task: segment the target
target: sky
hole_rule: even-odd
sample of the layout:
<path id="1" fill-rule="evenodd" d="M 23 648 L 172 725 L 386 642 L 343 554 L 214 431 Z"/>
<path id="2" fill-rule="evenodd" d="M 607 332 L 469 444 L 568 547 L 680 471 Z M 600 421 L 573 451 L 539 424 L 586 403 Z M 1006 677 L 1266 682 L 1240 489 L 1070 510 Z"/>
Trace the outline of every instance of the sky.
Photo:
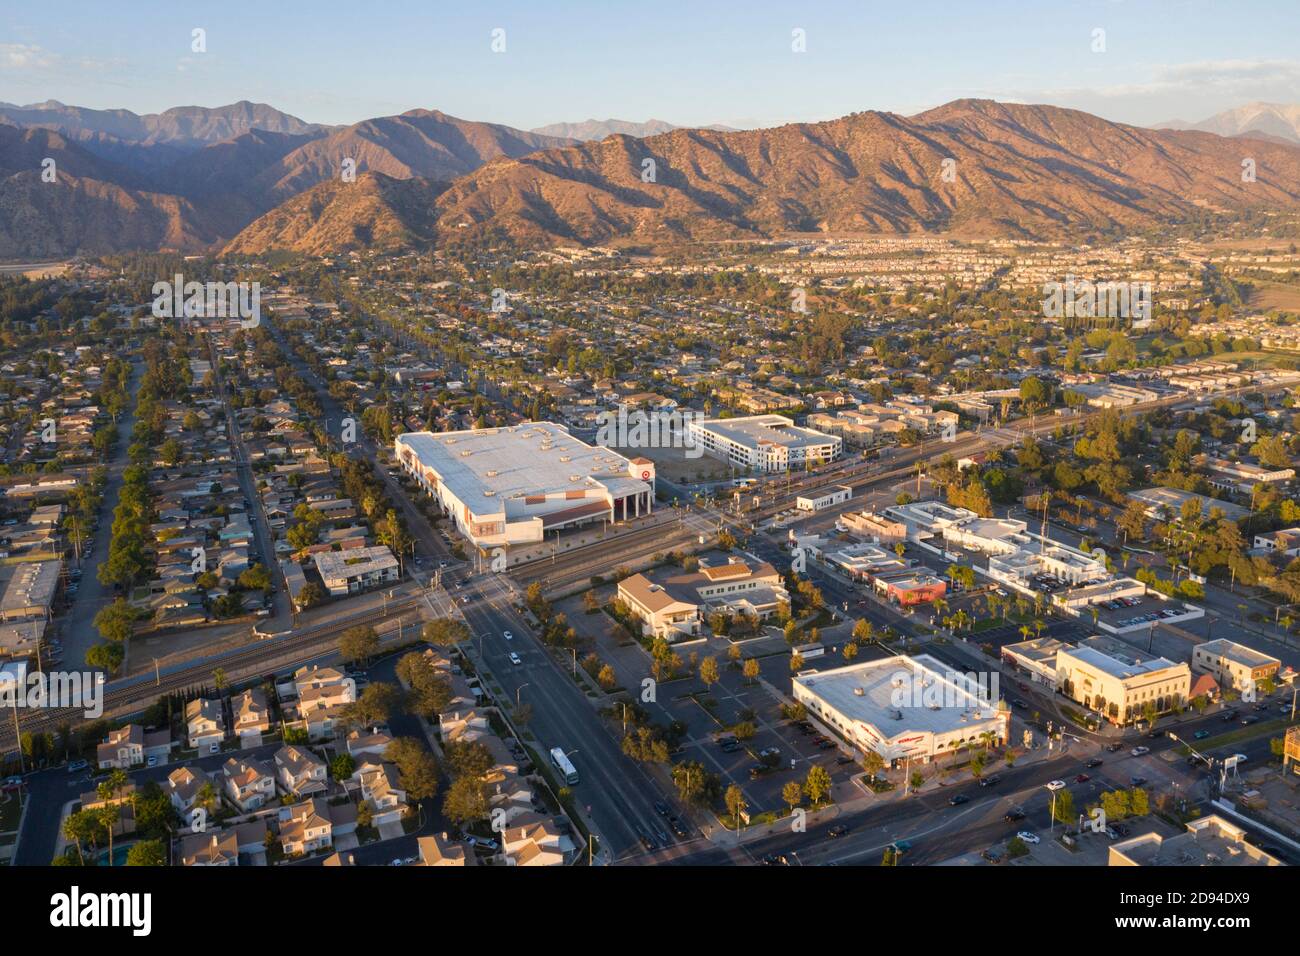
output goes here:
<path id="1" fill-rule="evenodd" d="M 344 124 L 419 107 L 522 128 L 594 118 L 661 119 L 681 125 L 721 124 L 750 127 L 826 119 L 862 110 L 887 110 L 908 115 L 963 97 L 1055 104 L 1138 125 L 1177 119 L 1194 121 L 1251 101 L 1300 103 L 1300 3 L 1295 0 L 858 0 L 807 0 L 796 2 L 717 0 L 534 0 L 530 2 L 414 0 L 159 2 L 152 0 L 57 0 L 51 4 L 0 0 L 0 101 L 23 104 L 53 99 L 80 106 L 154 112 L 181 105 L 217 106 L 240 100 L 262 101 L 310 122 Z M 206 51 L 193 51 L 195 29 L 204 31 Z M 795 30 L 802 31 L 804 51 L 795 53 Z"/>

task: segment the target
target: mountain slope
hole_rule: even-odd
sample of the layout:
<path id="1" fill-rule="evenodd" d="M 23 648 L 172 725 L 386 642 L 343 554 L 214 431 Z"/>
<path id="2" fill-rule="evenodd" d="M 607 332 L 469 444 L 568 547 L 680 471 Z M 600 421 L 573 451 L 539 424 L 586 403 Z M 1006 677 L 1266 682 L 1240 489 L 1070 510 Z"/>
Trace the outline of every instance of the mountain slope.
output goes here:
<path id="1" fill-rule="evenodd" d="M 374 172 L 360 174 L 354 182 L 326 181 L 289 200 L 250 224 L 223 250 L 229 254 L 255 254 L 274 249 L 291 250 L 313 255 L 334 254 L 360 249 L 387 251 L 427 243 L 433 233 L 433 214 L 436 198 L 447 185 L 424 179 L 398 179 Z"/>
<path id="2" fill-rule="evenodd" d="M 1201 209 L 1222 210 L 1255 206 L 1295 209 L 1300 198 L 1300 150 L 1262 142 L 1253 145 L 1259 181 L 1240 182 L 1241 143 L 1199 132 L 1153 131 L 1112 123 L 1076 110 L 963 100 L 909 118 L 869 111 L 826 122 L 726 133 L 683 129 L 642 140 L 624 136 L 492 163 L 454 183 L 438 200 L 439 231 L 495 229 L 524 244 L 766 236 L 784 231 L 901 232 L 943 229 L 969 235 L 1064 236 L 1083 230 L 1132 229 L 1185 219 Z M 657 182 L 641 182 L 643 159 L 655 159 Z M 951 183 L 941 176 L 945 159 L 955 159 Z"/>
<path id="3" fill-rule="evenodd" d="M 519 157 L 539 149 L 567 145 L 570 140 L 530 133 L 502 125 L 463 120 L 437 111 L 413 110 L 396 116 L 382 117 L 358 123 L 302 145 L 262 173 L 254 185 L 257 190 L 282 198 L 294 195 L 321 182 L 339 178 L 344 159 L 354 160 L 357 173 L 372 171 L 396 178 L 420 177 L 445 181 L 465 174 L 494 159 Z"/>
<path id="4" fill-rule="evenodd" d="M 672 131 L 678 126 L 661 120 L 650 119 L 642 123 L 616 119 L 597 120 L 590 119 L 577 123 L 556 123 L 536 128 L 532 132 L 543 135 L 566 138 L 582 142 L 600 140 L 610 135 L 620 134 L 640 138 Z"/>

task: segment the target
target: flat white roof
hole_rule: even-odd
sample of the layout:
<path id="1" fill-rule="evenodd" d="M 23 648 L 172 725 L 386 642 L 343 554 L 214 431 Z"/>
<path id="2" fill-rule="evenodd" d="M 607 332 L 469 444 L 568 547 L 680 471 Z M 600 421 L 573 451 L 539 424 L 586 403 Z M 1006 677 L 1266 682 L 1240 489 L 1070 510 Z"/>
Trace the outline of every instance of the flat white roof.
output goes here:
<path id="1" fill-rule="evenodd" d="M 791 419 L 775 414 L 723 419 L 711 419 L 693 424 L 740 445 L 753 449 L 765 444 L 781 445 L 791 449 L 804 448 L 837 443 L 841 439 L 813 430 L 795 425 Z"/>
<path id="2" fill-rule="evenodd" d="M 615 498 L 650 491 L 650 483 L 631 477 L 632 465 L 625 457 L 604 446 L 591 446 L 572 436 L 563 426 L 549 422 L 535 422 L 506 427 L 440 433 L 424 432 L 404 433 L 396 441 L 409 447 L 421 463 L 435 471 L 441 481 L 455 497 L 478 513 L 501 511 L 508 498 L 564 493 L 603 485 Z"/>
<path id="3" fill-rule="evenodd" d="M 940 734 L 961 730 L 978 721 L 992 720 L 998 716 L 997 701 L 986 701 L 976 694 L 979 687 L 962 673 L 953 670 L 929 655 L 921 654 L 911 658 L 904 655 L 796 676 L 793 680 L 846 718 L 868 724 L 888 739 L 907 732 L 926 732 Z M 928 700 L 937 694 L 952 706 L 918 706 L 918 698 Z"/>

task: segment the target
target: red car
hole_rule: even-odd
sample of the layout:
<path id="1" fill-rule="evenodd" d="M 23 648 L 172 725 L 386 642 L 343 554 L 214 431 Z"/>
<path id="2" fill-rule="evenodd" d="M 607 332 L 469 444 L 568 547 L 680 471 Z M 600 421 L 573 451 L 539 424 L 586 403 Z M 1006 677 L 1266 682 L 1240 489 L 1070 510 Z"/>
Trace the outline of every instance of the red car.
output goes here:
<path id="1" fill-rule="evenodd" d="M 1090 780 L 1090 776 L 1085 773 L 1081 773 L 1076 776 L 1075 781 L 1078 783 L 1084 783 Z"/>

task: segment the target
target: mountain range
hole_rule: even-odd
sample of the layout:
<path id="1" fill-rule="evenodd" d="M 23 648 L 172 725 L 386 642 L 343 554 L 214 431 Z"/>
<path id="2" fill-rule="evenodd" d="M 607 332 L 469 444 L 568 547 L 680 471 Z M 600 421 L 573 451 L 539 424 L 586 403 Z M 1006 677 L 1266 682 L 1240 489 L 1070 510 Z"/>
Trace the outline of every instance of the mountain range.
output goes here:
<path id="1" fill-rule="evenodd" d="M 579 123 L 557 123 L 535 128 L 532 132 L 544 135 L 562 137 L 584 142 L 603 139 L 611 135 L 626 135 L 638 138 L 643 138 L 668 132 L 682 127 L 662 120 L 650 119 L 642 123 L 616 119 L 597 120 L 590 119 Z M 722 131 L 730 131 L 730 127 L 715 124 L 701 128 Z"/>
<path id="2" fill-rule="evenodd" d="M 914 116 L 866 111 L 828 121 L 749 130 L 671 128 L 645 137 L 597 128 L 616 120 L 544 127 L 568 136 L 459 119 L 437 111 L 417 110 L 340 127 L 315 126 L 261 104 L 241 103 L 213 110 L 183 108 L 149 116 L 47 104 L 0 109 L 0 258 L 39 258 L 140 248 L 259 253 L 281 248 L 319 255 L 359 248 L 393 249 L 431 246 L 455 237 L 502 239 L 528 247 L 560 243 L 636 243 L 764 237 L 790 232 L 887 233 L 946 231 L 969 236 L 1061 237 L 1155 227 L 1204 214 L 1254 208 L 1294 212 L 1300 204 L 1300 147 L 1272 133 L 1250 146 L 1258 177 L 1243 183 L 1241 140 L 1198 130 L 1144 129 L 1057 107 L 962 99 Z M 41 161 L 55 159 L 58 182 L 41 182 Z M 347 159 L 355 164 L 355 178 L 343 176 Z"/>
<path id="3" fill-rule="evenodd" d="M 1222 136 L 1255 138 L 1294 143 L 1300 143 L 1300 104 L 1278 104 L 1256 102 L 1221 112 L 1199 122 L 1193 123 L 1177 120 L 1159 124 L 1156 128 L 1206 131 Z"/>

